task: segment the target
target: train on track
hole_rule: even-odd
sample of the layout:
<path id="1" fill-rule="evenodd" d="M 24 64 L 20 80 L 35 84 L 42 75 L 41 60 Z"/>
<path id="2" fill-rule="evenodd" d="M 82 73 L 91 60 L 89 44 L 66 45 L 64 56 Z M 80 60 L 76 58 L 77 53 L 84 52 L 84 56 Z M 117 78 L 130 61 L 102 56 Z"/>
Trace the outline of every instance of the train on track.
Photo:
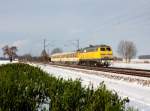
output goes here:
<path id="1" fill-rule="evenodd" d="M 74 52 L 59 53 L 53 54 L 50 56 L 51 60 L 52 63 L 71 64 L 85 65 L 92 66 L 101 66 L 108 67 L 111 63 L 111 62 L 113 59 L 113 52 L 111 47 L 107 45 L 94 45 L 96 46 L 90 45 L 91 46 L 87 47 L 81 49 Z"/>

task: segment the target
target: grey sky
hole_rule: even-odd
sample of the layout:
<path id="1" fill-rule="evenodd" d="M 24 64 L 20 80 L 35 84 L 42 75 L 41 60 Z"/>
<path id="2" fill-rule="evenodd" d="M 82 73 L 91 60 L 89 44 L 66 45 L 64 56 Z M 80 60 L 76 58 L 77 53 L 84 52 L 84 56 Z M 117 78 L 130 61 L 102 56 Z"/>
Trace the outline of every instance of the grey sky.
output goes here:
<path id="1" fill-rule="evenodd" d="M 76 49 L 75 42 L 78 39 L 80 39 L 80 46 L 84 47 L 90 44 L 110 44 L 113 48 L 114 52 L 116 52 L 118 44 L 120 40 L 129 40 L 133 41 L 137 45 L 138 51 L 138 55 L 143 54 L 150 54 L 150 0 L 52 0 L 4 0 L 0 0 L 0 48 L 6 44 L 15 45 L 19 46 L 19 54 L 29 53 L 37 55 L 41 52 L 42 48 L 43 38 L 46 38 L 50 44 L 47 49 L 51 50 L 55 47 L 61 47 L 65 51 L 71 51 Z M 2 56 L 2 52 L 0 49 L 0 56 Z"/>

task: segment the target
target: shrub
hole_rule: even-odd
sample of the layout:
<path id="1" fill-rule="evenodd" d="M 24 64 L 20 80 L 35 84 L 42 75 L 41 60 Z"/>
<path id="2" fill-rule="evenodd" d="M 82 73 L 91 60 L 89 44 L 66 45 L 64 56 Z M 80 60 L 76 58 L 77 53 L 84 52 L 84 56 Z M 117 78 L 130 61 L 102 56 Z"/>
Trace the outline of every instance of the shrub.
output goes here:
<path id="1" fill-rule="evenodd" d="M 37 109 L 41 103 L 42 105 L 49 97 L 50 101 L 49 103 L 50 109 L 52 111 L 124 111 L 125 109 L 124 105 L 125 107 L 126 100 L 121 98 L 114 92 L 107 90 L 105 85 L 102 82 L 97 90 L 93 90 L 93 88 L 88 88 L 82 87 L 80 80 L 78 80 L 72 81 L 71 79 L 67 81 L 62 79 L 63 78 L 56 78 L 43 71 L 39 68 L 35 67 L 25 64 L 18 63 L 16 64 L 9 64 L 0 66 L 0 90 L 1 88 L 0 95 L 0 111 L 32 111 L 37 110 Z"/>

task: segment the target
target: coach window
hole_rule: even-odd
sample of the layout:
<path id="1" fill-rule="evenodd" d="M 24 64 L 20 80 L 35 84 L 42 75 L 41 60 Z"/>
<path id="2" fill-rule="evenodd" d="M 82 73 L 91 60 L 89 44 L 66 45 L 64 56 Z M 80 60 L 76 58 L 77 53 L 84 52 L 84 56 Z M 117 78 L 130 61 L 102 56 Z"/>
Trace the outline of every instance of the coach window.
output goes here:
<path id="1" fill-rule="evenodd" d="M 76 57 L 76 54 L 73 54 L 73 57 Z"/>
<path id="2" fill-rule="evenodd" d="M 67 58 L 70 58 L 70 54 L 69 55 L 68 53 Z"/>

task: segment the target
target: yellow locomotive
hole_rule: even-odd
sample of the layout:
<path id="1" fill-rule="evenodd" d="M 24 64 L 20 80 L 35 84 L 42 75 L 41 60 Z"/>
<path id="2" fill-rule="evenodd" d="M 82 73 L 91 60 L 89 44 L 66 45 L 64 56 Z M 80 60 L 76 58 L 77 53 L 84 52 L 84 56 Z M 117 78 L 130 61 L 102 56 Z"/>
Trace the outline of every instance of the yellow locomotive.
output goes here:
<path id="1" fill-rule="evenodd" d="M 94 45 L 96 46 L 91 45 L 90 46 L 79 50 L 75 52 L 61 53 L 59 53 L 51 55 L 51 62 L 57 63 L 72 64 L 86 65 L 93 66 L 106 66 L 106 67 L 110 65 L 111 60 L 113 60 L 113 53 L 111 47 L 106 45 Z"/>

